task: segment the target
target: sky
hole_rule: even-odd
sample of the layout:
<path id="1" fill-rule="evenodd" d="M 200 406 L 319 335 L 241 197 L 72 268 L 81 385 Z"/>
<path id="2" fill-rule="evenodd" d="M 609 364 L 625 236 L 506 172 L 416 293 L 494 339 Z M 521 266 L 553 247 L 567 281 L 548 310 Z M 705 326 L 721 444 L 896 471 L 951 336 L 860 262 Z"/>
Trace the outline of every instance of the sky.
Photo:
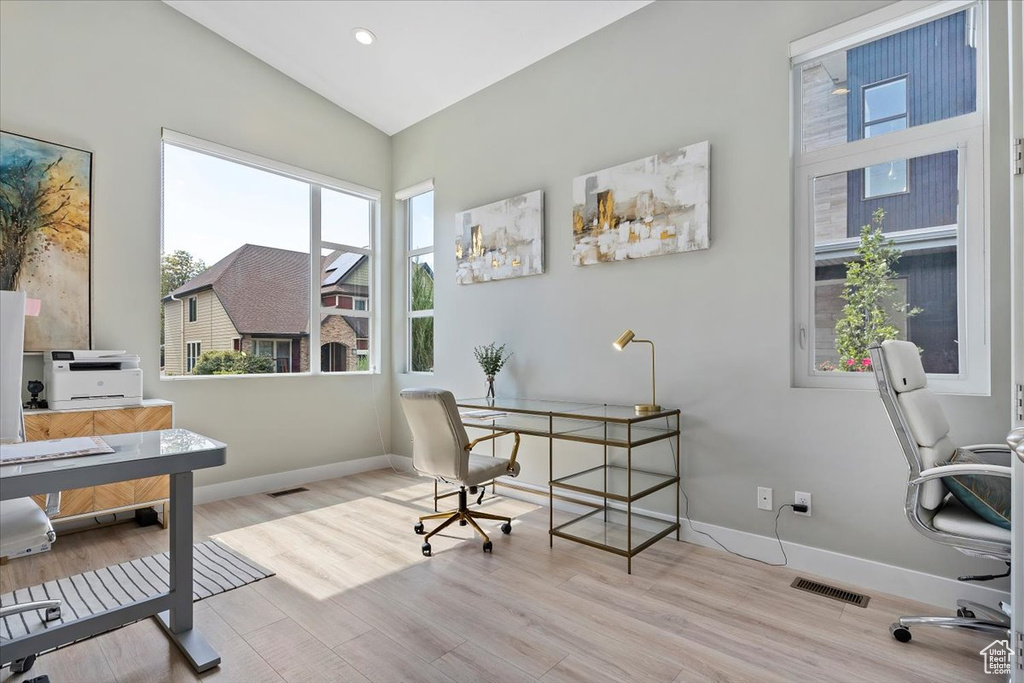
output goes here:
<path id="1" fill-rule="evenodd" d="M 164 144 L 164 186 L 163 253 L 184 250 L 212 265 L 245 243 L 305 252 L 309 252 L 309 233 L 310 191 L 307 183 L 172 145 Z M 369 246 L 370 201 L 324 188 L 321 193 L 322 215 L 321 239 L 361 247 Z"/>

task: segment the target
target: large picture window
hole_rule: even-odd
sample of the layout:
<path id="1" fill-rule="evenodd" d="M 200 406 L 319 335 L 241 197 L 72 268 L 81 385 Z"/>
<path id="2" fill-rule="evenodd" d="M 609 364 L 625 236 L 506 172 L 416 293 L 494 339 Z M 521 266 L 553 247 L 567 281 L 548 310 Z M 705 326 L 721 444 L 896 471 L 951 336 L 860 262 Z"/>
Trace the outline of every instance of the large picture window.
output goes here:
<path id="1" fill-rule="evenodd" d="M 893 7 L 848 23 L 851 33 L 843 35 L 844 25 L 826 31 L 830 41 L 816 35 L 793 43 L 794 115 L 794 383 L 800 386 L 870 387 L 868 345 L 886 339 L 906 339 L 918 345 L 932 385 L 942 392 L 987 393 L 989 389 L 986 299 L 984 131 L 984 7 L 965 2 L 934 4 L 931 15 L 894 16 Z"/>
<path id="2" fill-rule="evenodd" d="M 163 175 L 161 338 L 164 350 L 162 376 L 368 372 L 374 367 L 376 318 L 375 255 L 379 193 L 185 135 L 163 131 Z"/>

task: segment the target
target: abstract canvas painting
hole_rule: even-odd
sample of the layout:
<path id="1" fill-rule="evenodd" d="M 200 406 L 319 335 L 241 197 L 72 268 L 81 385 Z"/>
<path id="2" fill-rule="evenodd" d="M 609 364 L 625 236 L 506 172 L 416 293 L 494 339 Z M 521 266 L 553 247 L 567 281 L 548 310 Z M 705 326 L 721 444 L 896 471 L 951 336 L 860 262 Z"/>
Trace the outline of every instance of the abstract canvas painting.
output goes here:
<path id="1" fill-rule="evenodd" d="M 41 301 L 40 315 L 26 318 L 25 351 L 39 351 L 56 348 L 87 349 L 91 346 L 90 307 L 91 153 L 6 132 L 0 132 L 0 289 L 25 291 L 27 296 Z"/>
<path id="2" fill-rule="evenodd" d="M 456 217 L 456 280 L 459 285 L 535 275 L 543 273 L 543 192 L 538 190 L 458 213 Z"/>
<path id="3" fill-rule="evenodd" d="M 623 164 L 575 178 L 573 182 L 573 264 L 583 265 L 683 252 L 709 248 L 709 202 L 710 146 L 708 140 L 682 148 Z"/>

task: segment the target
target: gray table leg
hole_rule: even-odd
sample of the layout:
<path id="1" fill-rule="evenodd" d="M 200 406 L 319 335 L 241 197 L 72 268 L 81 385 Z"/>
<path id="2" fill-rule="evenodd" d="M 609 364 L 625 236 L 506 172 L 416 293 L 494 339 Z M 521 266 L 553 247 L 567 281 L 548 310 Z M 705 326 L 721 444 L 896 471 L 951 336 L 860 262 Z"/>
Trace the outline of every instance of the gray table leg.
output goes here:
<path id="1" fill-rule="evenodd" d="M 171 639 L 187 658 L 195 671 L 201 673 L 219 665 L 221 658 L 193 626 L 193 472 L 188 472 L 170 475 L 170 506 L 171 520 L 169 550 L 170 558 L 169 577 L 171 604 L 170 610 L 157 614 L 158 621 Z"/>

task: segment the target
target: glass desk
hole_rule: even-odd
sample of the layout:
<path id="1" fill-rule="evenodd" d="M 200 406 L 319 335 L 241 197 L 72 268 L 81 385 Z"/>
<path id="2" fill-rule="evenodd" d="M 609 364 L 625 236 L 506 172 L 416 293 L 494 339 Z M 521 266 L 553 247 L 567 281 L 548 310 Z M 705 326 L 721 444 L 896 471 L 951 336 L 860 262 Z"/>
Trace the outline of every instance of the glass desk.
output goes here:
<path id="1" fill-rule="evenodd" d="M 549 545 L 553 546 L 555 536 L 626 557 L 627 572 L 631 573 L 632 557 L 673 532 L 680 541 L 680 410 L 664 409 L 655 413 L 637 415 L 632 406 L 522 398 L 473 398 L 456 400 L 465 427 L 499 431 L 508 431 L 548 440 Z M 569 441 L 593 444 L 603 448 L 603 465 L 555 477 L 555 441 Z M 634 467 L 634 460 L 642 456 L 633 452 L 646 445 L 674 438 L 674 472 L 660 472 Z M 667 521 L 633 512 L 634 502 L 667 487 L 675 487 L 675 522 Z M 554 526 L 553 505 L 557 490 L 557 497 L 596 509 L 558 526 Z M 626 465 L 609 464 L 608 448 L 618 448 L 626 451 Z"/>
<path id="2" fill-rule="evenodd" d="M 51 492 L 99 485 L 166 474 L 170 475 L 169 590 L 164 593 L 118 606 L 103 612 L 64 623 L 0 643 L 0 662 L 10 662 L 117 628 L 154 615 L 169 637 L 187 658 L 195 671 L 200 673 L 219 665 L 220 657 L 193 625 L 193 470 L 221 466 L 226 460 L 226 445 L 182 428 L 156 431 L 102 436 L 115 453 L 63 458 L 0 466 L 0 501 Z"/>

